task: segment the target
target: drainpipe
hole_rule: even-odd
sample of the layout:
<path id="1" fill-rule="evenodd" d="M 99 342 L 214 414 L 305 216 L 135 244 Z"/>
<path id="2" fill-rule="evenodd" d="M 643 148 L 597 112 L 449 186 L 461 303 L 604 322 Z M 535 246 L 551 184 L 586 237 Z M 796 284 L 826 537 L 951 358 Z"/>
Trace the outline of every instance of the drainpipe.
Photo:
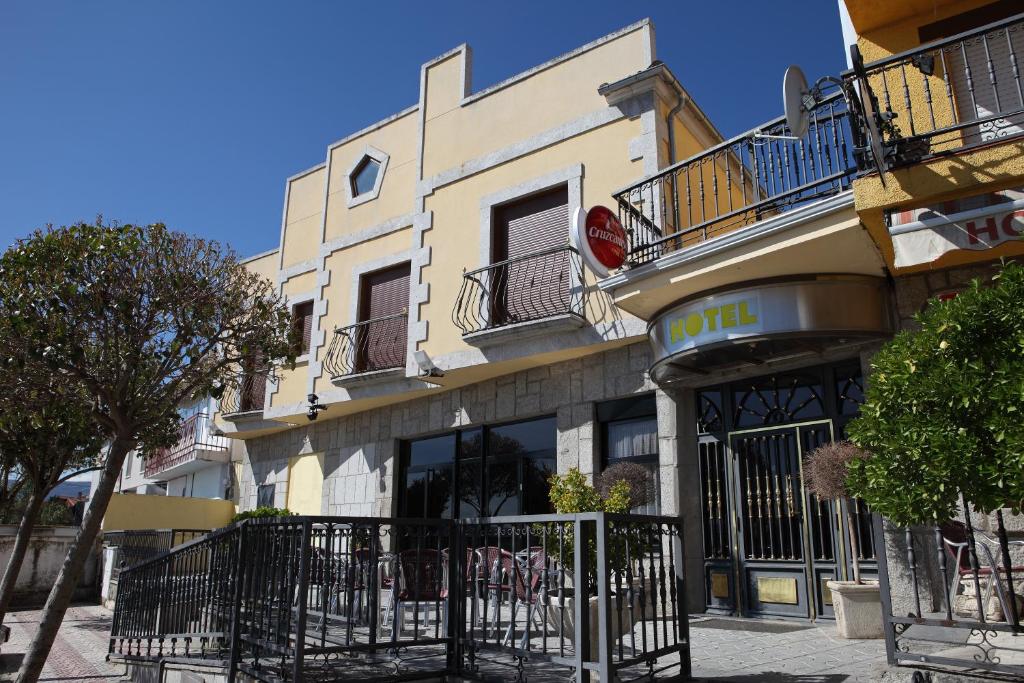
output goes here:
<path id="1" fill-rule="evenodd" d="M 669 156 L 669 165 L 675 164 L 675 141 L 673 120 L 675 116 L 685 104 L 687 99 L 681 92 L 678 96 L 678 101 L 674 108 L 667 114 L 666 120 L 668 128 Z"/>
<path id="2" fill-rule="evenodd" d="M 675 116 L 679 112 L 688 99 L 680 92 L 678 95 L 678 101 L 674 108 L 670 110 L 667 116 L 669 155 L 668 162 L 669 166 L 673 165 L 676 161 L 675 147 L 674 120 Z M 670 207 L 675 224 L 678 226 L 678 197 L 676 197 L 672 207 Z M 673 191 L 677 192 L 675 184 L 673 182 Z M 664 197 L 662 201 L 667 201 Z"/>

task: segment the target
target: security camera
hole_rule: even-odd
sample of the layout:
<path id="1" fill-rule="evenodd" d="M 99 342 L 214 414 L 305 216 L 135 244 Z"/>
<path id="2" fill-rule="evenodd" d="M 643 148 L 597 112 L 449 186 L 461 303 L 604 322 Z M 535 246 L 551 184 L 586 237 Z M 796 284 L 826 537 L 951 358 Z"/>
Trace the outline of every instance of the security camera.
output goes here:
<path id="1" fill-rule="evenodd" d="M 437 367 L 426 352 L 422 350 L 418 350 L 414 352 L 414 359 L 420 369 L 422 376 L 431 377 L 443 377 L 444 373 L 441 369 Z"/>

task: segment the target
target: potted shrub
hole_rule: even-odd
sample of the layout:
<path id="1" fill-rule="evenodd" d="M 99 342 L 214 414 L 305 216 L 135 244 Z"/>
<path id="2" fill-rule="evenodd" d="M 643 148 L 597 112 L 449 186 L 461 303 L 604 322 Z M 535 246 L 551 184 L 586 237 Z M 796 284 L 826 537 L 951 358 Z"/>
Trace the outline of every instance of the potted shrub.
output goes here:
<path id="1" fill-rule="evenodd" d="M 877 581 L 862 581 L 859 560 L 859 540 L 851 512 L 856 509 L 856 503 L 847 489 L 846 480 L 850 464 L 867 458 L 867 453 L 850 441 L 840 441 L 825 444 L 812 451 L 804 461 L 805 484 L 808 490 L 820 498 L 834 501 L 838 505 L 845 501 L 847 508 L 847 530 L 851 548 L 853 581 L 829 580 L 826 585 L 831 592 L 838 632 L 841 637 L 853 639 L 879 638 L 883 636 L 882 616 L 879 585 Z"/>
<path id="2" fill-rule="evenodd" d="M 644 468 L 631 464 L 613 465 L 596 478 L 597 487 L 590 485 L 585 476 L 575 467 L 564 475 L 551 476 L 549 497 L 558 514 L 570 514 L 588 512 L 603 512 L 625 514 L 632 508 L 647 503 L 648 475 Z M 575 642 L 575 600 L 571 565 L 575 543 L 571 534 L 567 534 L 565 546 L 567 589 L 560 594 L 553 594 L 549 597 L 548 624 L 554 630 L 564 627 L 564 632 L 571 642 Z M 647 577 L 642 585 L 634 571 L 632 584 L 623 587 L 627 592 L 631 592 L 635 606 L 632 611 L 623 610 L 621 619 L 612 619 L 609 627 L 615 640 L 632 631 L 633 625 L 641 619 L 638 595 L 641 590 L 652 591 L 651 577 Z M 623 538 L 609 538 L 608 554 L 613 571 L 624 572 L 627 561 L 627 553 Z M 592 595 L 589 599 L 590 624 L 598 624 L 598 597 Z M 589 570 L 592 576 L 596 574 L 596 546 L 592 545 L 588 550 Z M 599 628 L 592 628 L 590 632 L 591 653 L 597 653 Z M 653 618 L 653 611 L 649 599 L 645 604 L 645 619 Z"/>

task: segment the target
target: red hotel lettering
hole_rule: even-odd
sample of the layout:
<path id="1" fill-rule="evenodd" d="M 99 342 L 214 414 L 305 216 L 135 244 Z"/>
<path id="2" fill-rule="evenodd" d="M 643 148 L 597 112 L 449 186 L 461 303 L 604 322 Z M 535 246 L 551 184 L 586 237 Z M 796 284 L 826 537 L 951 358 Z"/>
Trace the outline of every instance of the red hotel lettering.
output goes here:
<path id="1" fill-rule="evenodd" d="M 1017 218 L 1024 220 L 1024 210 L 1018 210 L 1006 215 L 1002 222 L 1002 228 L 1005 235 L 1012 238 L 1021 236 L 1021 232 L 1013 227 L 1014 219 Z"/>
<path id="2" fill-rule="evenodd" d="M 1000 241 L 998 228 L 994 217 L 985 218 L 985 226 L 979 229 L 974 221 L 968 221 L 966 225 L 966 230 L 968 234 L 970 244 L 977 244 L 981 242 L 978 236 L 979 232 L 987 233 L 990 242 Z"/>

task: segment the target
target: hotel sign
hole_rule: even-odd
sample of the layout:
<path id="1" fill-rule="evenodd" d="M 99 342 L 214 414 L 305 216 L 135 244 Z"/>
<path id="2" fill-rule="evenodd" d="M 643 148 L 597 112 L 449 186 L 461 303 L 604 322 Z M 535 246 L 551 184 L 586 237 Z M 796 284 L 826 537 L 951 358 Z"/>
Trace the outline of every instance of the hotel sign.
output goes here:
<path id="1" fill-rule="evenodd" d="M 755 360 L 768 361 L 772 352 L 789 352 L 794 348 L 827 348 L 841 345 L 848 340 L 889 336 L 893 330 L 885 282 L 879 278 L 855 276 L 836 276 L 808 280 L 768 283 L 711 295 L 683 302 L 663 312 L 651 321 L 648 332 L 654 351 L 653 377 L 660 380 L 673 373 L 671 366 L 685 370 L 706 370 L 760 353 Z"/>
<path id="2" fill-rule="evenodd" d="M 888 214 L 889 231 L 893 243 L 896 267 L 906 267 L 933 262 L 950 251 L 961 250 L 976 251 L 992 249 L 1013 241 L 1024 242 L 1024 188 L 1013 188 L 944 202 L 931 206 L 893 211 Z"/>

